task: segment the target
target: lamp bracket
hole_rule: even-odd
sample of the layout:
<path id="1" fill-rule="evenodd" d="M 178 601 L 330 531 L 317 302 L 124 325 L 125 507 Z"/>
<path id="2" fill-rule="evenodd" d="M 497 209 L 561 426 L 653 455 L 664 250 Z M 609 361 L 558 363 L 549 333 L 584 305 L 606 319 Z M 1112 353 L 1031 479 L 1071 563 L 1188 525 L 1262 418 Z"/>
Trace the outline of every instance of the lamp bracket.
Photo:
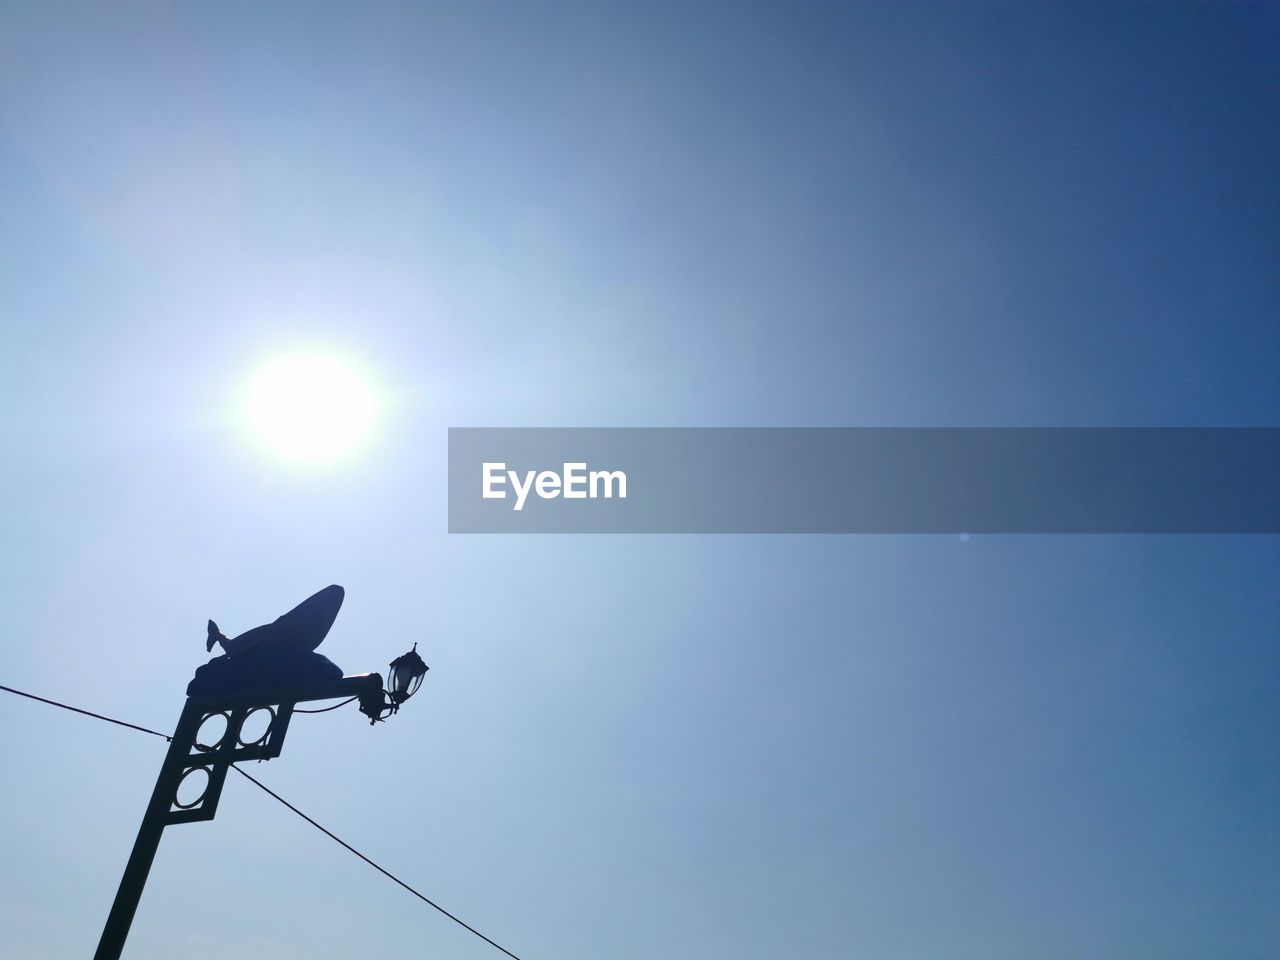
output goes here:
<path id="1" fill-rule="evenodd" d="M 382 677 L 375 673 L 340 678 L 312 685 L 243 692 L 220 696 L 189 697 L 182 711 L 156 785 L 150 810 L 166 825 L 214 819 L 229 765 L 237 762 L 270 760 L 280 755 L 295 705 L 301 703 L 357 696 L 363 705 L 371 695 L 382 701 Z M 213 744 L 197 741 L 203 724 L 219 715 L 226 719 L 225 731 Z M 190 776 L 207 778 L 202 792 L 196 797 L 179 802 L 178 790 Z M 245 725 L 251 716 L 263 710 L 270 716 L 266 729 L 253 739 L 246 739 Z"/>

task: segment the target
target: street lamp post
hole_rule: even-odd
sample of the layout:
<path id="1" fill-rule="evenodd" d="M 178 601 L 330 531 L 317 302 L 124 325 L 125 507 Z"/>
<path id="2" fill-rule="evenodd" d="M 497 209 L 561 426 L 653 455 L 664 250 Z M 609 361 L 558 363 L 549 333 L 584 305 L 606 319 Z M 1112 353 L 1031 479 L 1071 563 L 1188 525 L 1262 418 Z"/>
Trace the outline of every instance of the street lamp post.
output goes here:
<path id="1" fill-rule="evenodd" d="M 428 668 L 413 650 L 391 662 L 389 690 L 384 691 L 381 674 L 371 673 L 261 689 L 236 689 L 252 682 L 254 673 L 241 671 L 241 684 L 221 682 L 216 692 L 202 692 L 199 671 L 180 715 L 95 954 L 95 960 L 119 960 L 163 831 L 169 825 L 214 819 L 229 766 L 242 761 L 278 758 L 295 708 L 299 703 L 344 698 L 358 698 L 361 711 L 374 723 L 391 715 L 415 692 Z M 225 729 L 214 743 L 202 743 L 198 738 L 206 723 L 219 716 L 225 720 Z M 250 717 L 263 710 L 270 718 L 265 730 L 255 735 L 244 728 Z M 190 777 L 203 781 L 203 788 L 184 798 L 180 794 Z M 283 675 L 275 662 L 272 675 Z M 218 658 L 212 665 L 222 666 L 225 658 Z"/>

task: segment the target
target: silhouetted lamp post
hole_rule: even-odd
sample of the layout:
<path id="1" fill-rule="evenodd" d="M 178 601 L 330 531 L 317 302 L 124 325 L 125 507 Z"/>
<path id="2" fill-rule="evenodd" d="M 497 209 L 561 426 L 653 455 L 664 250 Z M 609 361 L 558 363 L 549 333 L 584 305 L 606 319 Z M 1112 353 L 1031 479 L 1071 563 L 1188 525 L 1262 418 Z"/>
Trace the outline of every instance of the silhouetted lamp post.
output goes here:
<path id="1" fill-rule="evenodd" d="M 353 697 L 372 724 L 390 717 L 418 690 L 428 669 L 415 649 L 391 661 L 386 691 L 380 673 L 344 676 L 339 668 L 315 650 L 330 628 L 345 595 L 337 585 L 322 590 L 276 621 L 232 638 L 224 637 L 213 622 L 209 623 L 209 649 L 219 642 L 227 652 L 196 671 L 114 901 L 94 960 L 118 960 L 165 826 L 214 818 L 228 768 L 236 762 L 277 758 L 297 703 Z M 246 725 L 251 716 L 265 711 L 268 721 L 262 733 L 251 732 Z M 180 800 L 178 791 L 189 782 L 204 782 L 199 794 Z M 210 723 L 219 728 L 200 735 Z"/>

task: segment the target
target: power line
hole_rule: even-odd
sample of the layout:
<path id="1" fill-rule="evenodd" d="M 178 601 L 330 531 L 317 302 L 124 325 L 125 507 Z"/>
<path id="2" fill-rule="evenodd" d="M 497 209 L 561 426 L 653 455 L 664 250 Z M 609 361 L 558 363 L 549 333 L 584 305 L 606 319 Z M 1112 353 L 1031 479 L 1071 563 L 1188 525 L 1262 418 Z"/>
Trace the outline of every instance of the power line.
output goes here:
<path id="1" fill-rule="evenodd" d="M 170 736 L 157 731 L 63 703 L 42 697 L 6 686 L 0 685 L 1 690 L 47 704 L 138 731 L 160 737 L 168 741 L 173 740 Z"/>
<path id="2" fill-rule="evenodd" d="M 466 923 L 394 875 L 291 804 L 252 776 L 233 764 L 233 769 L 290 810 L 359 858 L 424 902 L 514 960 L 521 960 L 516 955 Z"/>
<path id="3" fill-rule="evenodd" d="M 521 960 L 518 956 L 427 897 L 333 833 L 235 764 L 230 764 L 231 768 L 297 815 L 366 863 L 431 907 L 512 959 Z M 1 690 L 33 700 L 171 741 L 172 737 L 157 731 L 6 686 L 0 685 Z M 322 712 L 345 705 L 349 700 L 318 711 L 293 711 L 309 713 Z"/>

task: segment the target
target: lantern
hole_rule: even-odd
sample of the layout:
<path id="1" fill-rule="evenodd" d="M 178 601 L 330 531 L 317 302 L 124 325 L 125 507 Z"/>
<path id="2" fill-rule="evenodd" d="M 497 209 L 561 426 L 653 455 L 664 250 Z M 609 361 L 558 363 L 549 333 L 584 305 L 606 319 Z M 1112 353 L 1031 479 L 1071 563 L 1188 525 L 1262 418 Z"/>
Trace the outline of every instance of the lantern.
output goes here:
<path id="1" fill-rule="evenodd" d="M 411 651 L 396 658 L 389 665 L 387 692 L 393 704 L 397 707 L 411 697 L 418 689 L 429 668 L 417 653 L 416 654 L 416 643 Z"/>

